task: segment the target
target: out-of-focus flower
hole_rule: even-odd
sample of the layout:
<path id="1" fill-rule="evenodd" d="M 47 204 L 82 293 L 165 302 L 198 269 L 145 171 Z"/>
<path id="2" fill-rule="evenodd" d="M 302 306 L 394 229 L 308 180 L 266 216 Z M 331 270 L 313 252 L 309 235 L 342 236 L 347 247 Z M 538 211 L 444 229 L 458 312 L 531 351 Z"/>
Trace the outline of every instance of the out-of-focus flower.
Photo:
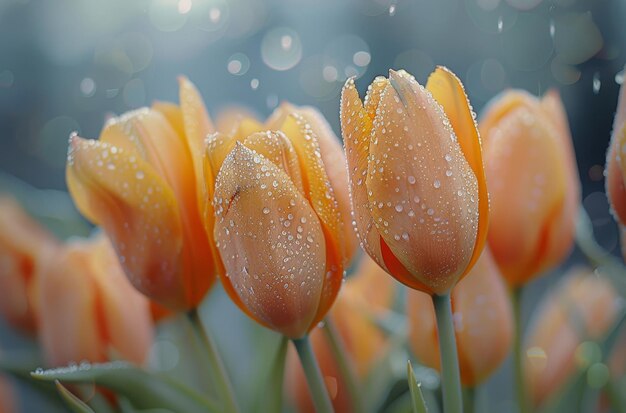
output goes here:
<path id="1" fill-rule="evenodd" d="M 108 239 L 102 234 L 90 240 L 77 240 L 69 243 L 53 257 L 46 262 L 45 268 L 38 280 L 38 319 L 40 323 L 40 339 L 47 363 L 52 366 L 82 361 L 99 362 L 109 360 L 111 355 L 136 363 L 142 363 L 151 345 L 153 330 L 148 300 L 135 290 L 126 278 Z"/>
<path id="2" fill-rule="evenodd" d="M 181 311 L 196 307 L 214 282 L 217 273 L 214 247 L 204 230 L 201 215 L 206 207 L 207 195 L 202 173 L 202 159 L 204 152 L 204 138 L 213 128 L 201 98 L 194 86 L 186 78 L 180 78 L 180 107 L 169 103 L 157 103 L 153 109 L 144 108 L 110 120 L 105 126 L 98 141 L 82 139 L 75 135 L 70 138 L 67 171 L 68 187 L 80 211 L 91 221 L 102 226 L 110 237 L 127 276 L 138 290 L 155 301 L 173 310 Z"/>
<path id="3" fill-rule="evenodd" d="M 484 145 L 485 166 L 491 202 L 491 217 L 488 240 L 494 258 L 502 274 L 511 286 L 521 286 L 541 273 L 559 264 L 571 250 L 574 240 L 575 222 L 580 200 L 580 186 L 574 153 L 566 115 L 558 93 L 554 91 L 548 92 L 541 100 L 523 91 L 514 90 L 506 92 L 495 100 L 488 108 L 480 124 Z"/>
<path id="4" fill-rule="evenodd" d="M 13 393 L 13 389 L 10 383 L 4 378 L 0 376 L 0 413 L 18 413 L 17 404 Z"/>
<path id="5" fill-rule="evenodd" d="M 612 208 L 612 213 L 620 225 L 622 242 L 622 254 L 626 259 L 626 189 L 625 185 L 626 169 L 626 88 L 622 85 L 618 102 L 616 115 L 614 119 L 611 141 L 607 156 L 606 167 L 606 192 Z"/>
<path id="6" fill-rule="evenodd" d="M 453 72 L 439 66 L 431 75 L 425 88 L 418 84 L 413 77 L 404 71 L 390 71 L 389 79 L 380 76 L 370 85 L 364 103 L 360 99 L 353 80 L 349 80 L 343 88 L 341 106 L 341 123 L 349 169 L 351 195 L 355 224 L 363 248 L 387 272 L 409 287 L 433 294 L 441 294 L 450 290 L 471 268 L 478 258 L 485 242 L 488 217 L 488 198 L 482 162 L 480 141 L 472 111 L 462 85 Z"/>
<path id="7" fill-rule="evenodd" d="M 370 373 L 376 362 L 383 353 L 387 342 L 386 336 L 374 322 L 373 317 L 383 316 L 392 304 L 396 286 L 394 280 L 369 257 L 365 257 L 356 274 L 347 281 L 328 316 L 335 324 L 345 347 L 348 359 L 352 362 L 359 379 L 364 379 Z M 311 342 L 333 404 L 334 410 L 338 412 L 346 412 L 353 411 L 350 395 L 325 334 L 321 329 L 314 329 L 311 334 Z M 285 380 L 286 392 L 292 399 L 300 412 L 315 412 L 314 405 L 310 395 L 305 376 L 295 351 L 292 348 L 288 355 Z"/>
<path id="8" fill-rule="evenodd" d="M 35 333 L 37 326 L 35 314 L 36 310 L 36 301 L 34 297 L 35 280 L 39 275 L 46 257 L 54 254 L 60 246 L 57 239 L 29 216 L 25 212 L 14 199 L 1 195 L 0 200 L 0 315 L 8 321 L 14 327 L 26 332 Z"/>
<path id="9" fill-rule="evenodd" d="M 460 281 L 452 291 L 452 306 L 461 377 L 464 386 L 472 387 L 479 384 L 497 369 L 507 356 L 511 346 L 513 331 L 512 311 L 506 287 L 488 250 L 485 249 L 474 267 L 467 277 Z M 423 364 L 440 370 L 440 359 L 436 319 L 432 299 L 427 295 L 418 291 L 409 291 L 407 311 L 410 322 L 410 346 L 414 353 Z"/>
<path id="10" fill-rule="evenodd" d="M 232 135 L 214 134 L 208 138 L 205 171 L 208 192 L 213 199 L 214 214 L 208 207 L 205 222 L 208 231 L 214 232 L 224 267 L 222 280 L 226 290 L 237 305 L 247 314 L 260 323 L 291 338 L 302 337 L 325 316 L 334 301 L 342 282 L 344 267 L 353 249 L 342 218 L 348 215 L 349 204 L 339 202 L 335 195 L 347 192 L 340 179 L 344 164 L 340 147 L 320 126 L 321 121 L 285 105 L 265 125 L 276 125 L 277 129 L 259 132 L 264 126 L 251 119 L 244 119 Z"/>
<path id="11" fill-rule="evenodd" d="M 597 276 L 589 269 L 575 269 L 570 272 L 553 293 L 549 294 L 538 308 L 525 343 L 526 355 L 524 360 L 527 386 L 531 399 L 535 406 L 540 405 L 557 392 L 577 369 L 577 362 L 584 363 L 581 357 L 577 357 L 579 347 L 584 341 L 601 339 L 613 324 L 623 304 L 621 299 L 609 281 Z"/>

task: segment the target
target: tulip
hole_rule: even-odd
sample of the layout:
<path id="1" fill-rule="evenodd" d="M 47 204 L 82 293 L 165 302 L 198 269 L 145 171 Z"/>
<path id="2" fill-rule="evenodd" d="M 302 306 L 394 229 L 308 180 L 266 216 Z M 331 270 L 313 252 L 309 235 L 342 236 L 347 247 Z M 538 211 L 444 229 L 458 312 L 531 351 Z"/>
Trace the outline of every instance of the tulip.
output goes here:
<path id="1" fill-rule="evenodd" d="M 35 281 L 42 269 L 45 258 L 55 253 L 59 247 L 59 243 L 57 239 L 29 216 L 22 209 L 16 201 L 6 196 L 0 196 L 0 315 L 14 327 L 28 333 L 35 334 L 37 326 L 35 314 L 36 301 L 34 295 L 34 289 Z"/>
<path id="2" fill-rule="evenodd" d="M 459 280 L 469 272 L 480 255 L 486 239 L 489 205 L 482 160 L 480 139 L 472 110 L 462 85 L 458 78 L 446 68 L 440 66 L 431 74 L 425 89 L 406 71 L 390 71 L 389 79 L 378 76 L 370 86 L 363 103 L 359 96 L 352 78 L 343 87 L 341 102 L 341 122 L 348 167 L 354 222 L 362 247 L 378 264 L 399 281 L 410 287 L 431 294 L 436 309 L 443 369 L 444 410 L 454 412 L 462 410 L 461 390 L 457 354 L 451 315 L 450 291 Z"/>
<path id="3" fill-rule="evenodd" d="M 394 281 L 372 260 L 366 256 L 354 275 L 349 278 L 342 289 L 328 317 L 337 327 L 340 338 L 345 344 L 346 356 L 353 365 L 360 380 L 364 380 L 370 373 L 385 350 L 387 343 L 386 336 L 371 318 L 383 315 L 393 303 L 395 288 Z M 315 329 L 311 334 L 311 342 L 327 388 L 332 400 L 334 410 L 338 412 L 355 411 L 346 380 L 342 375 L 335 356 L 329 344 L 328 339 L 321 329 Z M 300 412 L 314 412 L 314 406 L 307 389 L 303 371 L 296 361 L 295 352 L 289 352 L 287 361 L 285 385 L 287 394 L 289 394 Z"/>
<path id="4" fill-rule="evenodd" d="M 412 288 L 432 294 L 442 294 L 449 291 L 459 279 L 468 273 L 480 254 L 485 240 L 488 214 L 488 202 L 481 157 L 480 141 L 469 103 L 459 80 L 447 69 L 440 67 L 431 75 L 425 89 L 408 73 L 391 71 L 389 79 L 378 76 L 370 86 L 363 105 L 353 82 L 350 78 L 342 91 L 341 112 L 342 131 L 348 162 L 355 226 L 363 248 L 380 265 L 401 282 Z"/>
<path id="5" fill-rule="evenodd" d="M 214 282 L 217 272 L 214 246 L 203 229 L 202 216 L 207 200 L 202 161 L 205 135 L 213 129 L 198 92 L 188 80 L 180 78 L 180 106 L 159 102 L 153 109 L 143 108 L 108 121 L 98 141 L 81 139 L 76 135 L 71 135 L 67 169 L 68 186 L 79 210 L 91 221 L 102 226 L 111 239 L 124 269 L 132 284 L 141 292 L 158 303 L 174 311 L 184 311 L 196 308 Z"/>
<path id="6" fill-rule="evenodd" d="M 488 242 L 494 258 L 507 282 L 513 287 L 519 287 L 538 275 L 558 265 L 567 255 L 573 246 L 576 217 L 580 199 L 580 187 L 575 158 L 565 112 L 559 97 L 555 91 L 548 92 L 541 100 L 523 91 L 508 91 L 496 99 L 488 108 L 479 125 L 484 142 L 485 165 L 491 202 L 491 224 L 489 229 Z"/>
<path id="7" fill-rule="evenodd" d="M 557 393 L 577 369 L 577 361 L 585 363 L 580 357 L 576 357 L 580 344 L 588 340 L 600 340 L 607 334 L 622 310 L 622 301 L 609 281 L 596 275 L 589 269 L 574 269 L 568 274 L 555 291 L 547 296 L 539 306 L 525 341 L 526 355 L 524 359 L 527 385 L 534 406 L 540 405 Z"/>
<path id="8" fill-rule="evenodd" d="M 622 85 L 620 92 L 615 119 L 614 119 L 612 136 L 606 163 L 606 192 L 610 202 L 612 212 L 615 218 L 619 223 L 621 235 L 622 254 L 626 259 L 626 189 L 625 185 L 626 167 L 626 147 L 626 88 Z"/>
<path id="9" fill-rule="evenodd" d="M 143 363 L 152 341 L 153 331 L 148 300 L 134 289 L 126 278 L 109 241 L 105 236 L 100 235 L 88 240 L 76 240 L 69 243 L 45 263 L 45 268 L 38 281 L 38 318 L 40 322 L 40 341 L 48 365 L 55 366 L 86 360 L 92 362 L 103 362 L 109 360 L 112 355 L 139 364 Z"/>
<path id="10" fill-rule="evenodd" d="M 213 198 L 213 210 L 207 208 L 205 222 L 208 231 L 213 231 L 224 267 L 220 274 L 225 289 L 232 299 L 246 314 L 259 323 L 292 339 L 301 357 L 319 410 L 326 411 L 332 408 L 326 393 L 306 335 L 321 321 L 332 305 L 342 283 L 344 269 L 350 253 L 340 207 L 335 197 L 335 188 L 327 171 L 342 166 L 337 161 L 328 169 L 322 149 L 322 138 L 305 116 L 292 112 L 280 121 L 280 130 L 247 133 L 241 132 L 257 128 L 242 123 L 237 134 L 226 136 L 217 133 L 208 138 L 205 171 L 208 192 Z M 341 155 L 332 154 L 334 159 L 341 161 Z M 335 150 L 340 152 L 340 147 L 335 144 Z"/>
<path id="11" fill-rule="evenodd" d="M 456 285 L 452 292 L 452 306 L 455 322 L 455 329 L 462 384 L 467 387 L 474 387 L 486 380 L 501 364 L 507 356 L 511 347 L 513 332 L 513 317 L 506 287 L 488 250 L 485 249 L 470 274 Z M 410 290 L 407 303 L 407 312 L 410 324 L 409 337 L 410 347 L 422 364 L 440 370 L 440 361 L 435 314 L 432 302 L 425 293 Z"/>

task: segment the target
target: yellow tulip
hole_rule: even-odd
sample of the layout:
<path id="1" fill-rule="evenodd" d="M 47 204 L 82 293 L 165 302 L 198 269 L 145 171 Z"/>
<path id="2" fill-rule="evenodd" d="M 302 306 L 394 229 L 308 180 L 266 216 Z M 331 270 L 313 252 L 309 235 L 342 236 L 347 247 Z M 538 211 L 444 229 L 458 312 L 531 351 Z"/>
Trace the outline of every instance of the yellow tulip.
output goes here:
<path id="1" fill-rule="evenodd" d="M 626 87 L 622 86 L 620 92 L 616 115 L 614 120 L 612 136 L 606 163 L 606 192 L 610 202 L 613 215 L 618 222 L 621 230 L 622 246 L 622 254 L 626 259 L 626 189 L 625 185 L 626 169 Z"/>
<path id="2" fill-rule="evenodd" d="M 461 379 L 464 386 L 473 387 L 487 379 L 501 364 L 507 356 L 511 347 L 513 332 L 512 311 L 506 287 L 488 250 L 486 248 L 468 276 L 459 282 L 452 291 L 452 306 L 455 322 L 455 331 L 460 368 Z M 410 291 L 407 303 L 407 312 L 410 324 L 409 341 L 412 351 L 423 364 L 440 370 L 440 360 L 435 313 L 431 297 L 419 291 Z"/>
<path id="3" fill-rule="evenodd" d="M 348 165 L 355 224 L 362 247 L 382 267 L 394 277 L 411 288 L 434 294 L 445 294 L 470 270 L 479 256 L 485 242 L 488 216 L 488 199 L 482 163 L 480 141 L 470 104 L 458 78 L 446 68 L 439 67 L 431 75 L 425 88 L 418 84 L 413 77 L 404 71 L 390 71 L 389 79 L 378 76 L 370 86 L 363 103 L 351 78 L 342 91 L 341 122 Z"/>
<path id="4" fill-rule="evenodd" d="M 575 223 L 580 197 L 580 187 L 574 153 L 566 115 L 558 94 L 553 91 L 549 92 L 540 100 L 523 91 L 510 91 L 505 93 L 489 106 L 480 124 L 484 145 L 485 166 L 491 202 L 491 219 L 488 240 L 493 256 L 502 274 L 511 286 L 516 287 L 524 284 L 541 273 L 559 264 L 571 250 L 574 238 Z"/>
<path id="5" fill-rule="evenodd" d="M 135 290 L 126 278 L 110 243 L 106 236 L 100 235 L 90 240 L 79 240 L 68 243 L 58 254 L 46 261 L 44 270 L 38 280 L 38 318 L 40 322 L 40 340 L 48 366 L 56 366 L 86 360 L 92 362 L 108 361 L 111 355 L 139 364 L 143 362 L 151 345 L 153 330 L 148 300 Z"/>
<path id="6" fill-rule="evenodd" d="M 365 257 L 354 276 L 349 278 L 329 314 L 329 318 L 334 322 L 341 339 L 345 345 L 346 355 L 352 363 L 359 379 L 364 380 L 384 352 L 387 342 L 387 336 L 375 324 L 372 318 L 378 315 L 383 316 L 393 302 L 396 284 L 370 257 Z M 339 412 L 353 411 L 350 395 L 325 334 L 319 328 L 311 332 L 311 342 L 335 410 Z M 286 392 L 294 402 L 299 412 L 314 412 L 314 405 L 309 393 L 304 373 L 295 353 L 292 348 L 288 354 L 285 380 Z"/>
<path id="7" fill-rule="evenodd" d="M 209 233 L 214 232 L 224 267 L 221 273 L 224 287 L 236 304 L 247 314 L 258 322 L 291 338 L 301 338 L 324 317 L 333 303 L 341 285 L 344 267 L 351 253 L 342 218 L 348 212 L 341 213 L 348 205 L 337 202 L 336 194 L 346 190 L 330 179 L 342 165 L 340 146 L 336 144 L 325 156 L 322 148 L 330 138 L 305 116 L 294 110 L 277 121 L 278 115 L 270 120 L 278 129 L 256 132 L 264 126 L 255 121 L 244 119 L 239 125 L 238 131 L 231 135 L 215 134 L 208 137 L 205 176 L 209 195 L 213 200 L 213 208 L 206 209 L 205 224 Z"/>
<path id="8" fill-rule="evenodd" d="M 26 214 L 16 201 L 6 196 L 0 196 L 0 315 L 14 327 L 28 333 L 35 333 L 37 328 L 36 318 L 35 281 L 45 264 L 45 259 L 57 251 L 60 244 L 56 238 Z"/>
<path id="9" fill-rule="evenodd" d="M 197 307 L 216 278 L 216 261 L 212 244 L 204 231 L 201 217 L 206 207 L 207 200 L 202 161 L 205 135 L 213 130 L 201 98 L 193 85 L 186 78 L 180 78 L 180 106 L 159 102 L 153 109 L 144 108 L 110 120 L 105 126 L 98 141 L 82 139 L 75 135 L 71 136 L 67 168 L 68 187 L 80 211 L 91 221 L 102 226 L 111 239 L 125 271 L 133 285 L 148 297 L 172 310 L 182 311 Z"/>
<path id="10" fill-rule="evenodd" d="M 558 391 L 577 369 L 577 350 L 584 341 L 602 339 L 613 325 L 622 307 L 621 299 L 609 281 L 596 275 L 589 269 L 573 269 L 555 291 L 547 296 L 539 307 L 525 341 L 526 355 L 524 359 L 527 387 L 532 400 L 535 406 L 542 404 Z"/>

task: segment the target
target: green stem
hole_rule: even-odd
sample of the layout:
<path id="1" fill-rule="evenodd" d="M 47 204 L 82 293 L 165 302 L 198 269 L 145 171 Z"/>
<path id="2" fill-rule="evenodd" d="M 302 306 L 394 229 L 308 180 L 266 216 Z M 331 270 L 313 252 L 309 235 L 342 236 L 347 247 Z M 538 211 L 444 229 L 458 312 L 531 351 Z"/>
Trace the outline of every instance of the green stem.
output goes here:
<path id="1" fill-rule="evenodd" d="M 433 295 L 432 298 L 435 309 L 437 322 L 441 363 L 442 386 L 444 411 L 447 413 L 459 413 L 463 411 L 462 395 L 461 391 L 460 376 L 458 357 L 454 327 L 452 315 L 450 294 L 449 292 L 443 295 Z"/>
<path id="2" fill-rule="evenodd" d="M 209 334 L 206 332 L 197 309 L 193 309 L 186 313 L 197 335 L 204 345 L 210 363 L 213 371 L 213 375 L 221 398 L 224 405 L 224 411 L 231 413 L 238 413 L 239 409 L 237 404 L 232 385 L 222 360 L 218 353 L 216 345 Z"/>
<path id="3" fill-rule="evenodd" d="M 464 413 L 474 413 L 475 409 L 476 401 L 476 387 L 467 387 L 463 389 L 463 405 Z"/>
<path id="4" fill-rule="evenodd" d="M 527 413 L 529 412 L 527 395 L 525 385 L 525 381 L 523 363 L 524 356 L 522 346 L 523 330 L 521 310 L 523 287 L 517 287 L 512 290 L 511 295 L 513 307 L 515 330 L 515 334 L 513 346 L 514 369 L 515 381 L 515 388 L 519 411 L 521 413 Z"/>
<path id="5" fill-rule="evenodd" d="M 341 375 L 350 396 L 353 411 L 357 413 L 362 413 L 364 410 L 360 394 L 359 386 L 353 364 L 349 358 L 343 341 L 332 319 L 328 318 L 325 321 L 325 327 L 323 328 L 338 366 Z"/>
<path id="6" fill-rule="evenodd" d="M 321 413 L 329 413 L 334 411 L 334 410 L 323 379 L 322 374 L 317 362 L 307 335 L 299 339 L 292 339 L 298 353 L 308 384 L 315 406 L 316 412 Z"/>

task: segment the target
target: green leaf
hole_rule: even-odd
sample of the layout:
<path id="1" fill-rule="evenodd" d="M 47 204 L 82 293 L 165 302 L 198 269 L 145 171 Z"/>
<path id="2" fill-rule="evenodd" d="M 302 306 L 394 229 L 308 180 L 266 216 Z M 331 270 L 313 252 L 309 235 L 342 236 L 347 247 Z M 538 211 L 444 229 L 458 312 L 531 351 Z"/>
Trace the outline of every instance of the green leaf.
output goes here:
<path id="1" fill-rule="evenodd" d="M 407 361 L 407 373 L 409 384 L 410 391 L 412 399 L 412 411 L 415 413 L 429 413 L 423 396 L 421 391 L 420 384 L 418 384 L 410 361 Z"/>
<path id="2" fill-rule="evenodd" d="M 78 366 L 73 366 L 43 371 L 38 370 L 30 374 L 33 378 L 45 381 L 60 381 L 70 383 L 93 383 L 108 388 L 118 394 L 126 397 L 136 409 L 142 410 L 159 408 L 178 413 L 202 413 L 219 411 L 216 405 L 211 401 L 196 393 L 183 385 L 164 376 L 153 374 L 125 362 L 117 361 L 112 363 L 94 364 L 83 363 Z"/>
<path id="3" fill-rule="evenodd" d="M 96 413 L 88 405 L 77 397 L 66 388 L 56 379 L 55 383 L 57 390 L 64 401 L 73 413 Z"/>
<path id="4" fill-rule="evenodd" d="M 265 369 L 262 369 L 263 374 L 259 382 L 264 384 L 258 387 L 260 391 L 257 404 L 257 411 L 274 412 L 279 413 L 282 411 L 283 393 L 283 382 L 287 351 L 289 340 L 285 337 L 281 337 L 280 343 L 276 348 L 272 357 L 268 357 L 269 363 Z"/>
<path id="5" fill-rule="evenodd" d="M 123 397 L 118 398 L 119 409 L 121 413 L 173 413 L 169 410 L 159 408 L 139 410 L 134 408 L 131 402 L 127 399 Z"/>

